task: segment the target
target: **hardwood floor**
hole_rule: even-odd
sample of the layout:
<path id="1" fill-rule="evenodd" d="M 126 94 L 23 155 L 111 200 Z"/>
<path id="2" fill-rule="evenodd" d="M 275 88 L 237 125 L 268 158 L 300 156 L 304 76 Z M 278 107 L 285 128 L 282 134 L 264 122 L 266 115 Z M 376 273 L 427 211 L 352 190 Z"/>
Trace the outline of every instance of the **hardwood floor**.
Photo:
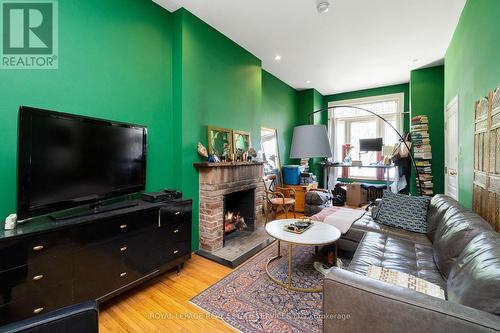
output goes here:
<path id="1" fill-rule="evenodd" d="M 221 320 L 210 316 L 207 312 L 190 303 L 189 300 L 230 273 L 233 270 L 197 255 L 193 254 L 192 258 L 185 265 L 179 274 L 174 270 L 158 277 L 101 305 L 100 309 L 99 326 L 101 333 L 144 332 L 237 332 Z M 277 218 L 285 218 L 284 214 L 278 214 Z M 302 217 L 304 214 L 297 213 L 296 217 Z M 294 217 L 290 213 L 289 218 Z"/>
<path id="2" fill-rule="evenodd" d="M 121 295 L 105 303 L 100 306 L 99 328 L 101 333 L 114 332 L 112 333 L 129 332 L 237 332 L 218 318 L 211 318 L 210 314 L 190 303 L 190 299 L 230 273 L 233 270 L 209 260 L 193 254 L 192 259 L 187 262 L 179 274 L 174 270 L 158 277 L 143 285 Z"/>

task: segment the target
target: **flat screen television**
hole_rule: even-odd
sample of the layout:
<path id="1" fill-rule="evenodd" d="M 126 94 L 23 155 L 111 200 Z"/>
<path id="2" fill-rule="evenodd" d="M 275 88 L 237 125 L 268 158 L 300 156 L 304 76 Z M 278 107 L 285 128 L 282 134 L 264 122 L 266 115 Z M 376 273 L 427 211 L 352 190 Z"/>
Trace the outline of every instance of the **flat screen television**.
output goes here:
<path id="1" fill-rule="evenodd" d="M 378 151 L 382 151 L 383 143 L 383 138 L 371 138 L 369 139 L 360 139 L 359 142 L 359 151 L 361 152 Z"/>
<path id="2" fill-rule="evenodd" d="M 146 151 L 147 129 L 143 126 L 51 111 L 22 106 L 19 112 L 17 202 L 17 212 L 19 220 L 95 202 L 144 190 L 146 177 Z"/>

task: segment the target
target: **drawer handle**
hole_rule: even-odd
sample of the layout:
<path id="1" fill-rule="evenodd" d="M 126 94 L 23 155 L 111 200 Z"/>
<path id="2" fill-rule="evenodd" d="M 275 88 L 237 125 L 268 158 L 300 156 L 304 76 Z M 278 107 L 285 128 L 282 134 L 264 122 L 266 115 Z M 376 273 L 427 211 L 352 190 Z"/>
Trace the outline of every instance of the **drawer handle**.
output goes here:
<path id="1" fill-rule="evenodd" d="M 177 229 L 172 232 L 174 233 L 178 233 L 180 231 Z"/>
<path id="2" fill-rule="evenodd" d="M 37 275 L 33 277 L 33 281 L 38 281 L 42 279 L 43 279 L 44 275 Z"/>
<path id="3" fill-rule="evenodd" d="M 120 277 L 124 277 L 128 274 L 126 272 L 122 272 L 121 274 L 120 272 Z"/>
<path id="4" fill-rule="evenodd" d="M 174 250 L 173 253 L 176 254 L 180 251 L 177 250 Z"/>
<path id="5" fill-rule="evenodd" d="M 122 248 L 121 246 L 120 251 L 123 252 L 127 250 L 127 247 L 125 246 L 123 247 Z"/>
<path id="6" fill-rule="evenodd" d="M 176 214 L 174 215 L 178 215 L 182 212 L 178 211 L 174 213 Z"/>
<path id="7" fill-rule="evenodd" d="M 35 251 L 40 251 L 45 247 L 42 245 L 36 245 L 38 246 L 34 246 L 33 249 Z"/>
<path id="8" fill-rule="evenodd" d="M 120 229 L 126 229 L 127 227 L 127 225 L 125 224 L 121 225 L 120 224 Z"/>
<path id="9" fill-rule="evenodd" d="M 44 309 L 43 307 L 38 307 L 40 308 L 35 308 L 33 311 L 34 314 L 38 314 L 42 312 Z"/>

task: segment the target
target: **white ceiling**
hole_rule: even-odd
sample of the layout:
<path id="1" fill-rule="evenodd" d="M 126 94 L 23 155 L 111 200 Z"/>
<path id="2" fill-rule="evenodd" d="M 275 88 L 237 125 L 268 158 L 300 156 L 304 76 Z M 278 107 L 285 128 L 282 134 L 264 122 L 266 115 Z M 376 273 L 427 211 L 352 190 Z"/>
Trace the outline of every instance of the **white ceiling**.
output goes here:
<path id="1" fill-rule="evenodd" d="M 466 0 L 330 0 L 330 10 L 323 14 L 318 14 L 313 0 L 153 0 L 171 11 L 184 7 L 262 60 L 263 68 L 296 89 L 315 88 L 324 95 L 408 82 L 410 70 L 441 63 Z M 281 61 L 273 60 L 277 54 L 281 55 Z"/>

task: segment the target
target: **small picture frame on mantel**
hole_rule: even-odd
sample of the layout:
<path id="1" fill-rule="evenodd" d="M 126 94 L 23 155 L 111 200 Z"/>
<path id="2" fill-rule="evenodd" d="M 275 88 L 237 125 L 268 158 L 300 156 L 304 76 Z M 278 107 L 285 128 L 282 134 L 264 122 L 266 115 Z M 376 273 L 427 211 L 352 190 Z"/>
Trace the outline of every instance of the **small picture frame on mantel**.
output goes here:
<path id="1" fill-rule="evenodd" d="M 208 126 L 207 132 L 208 140 L 208 152 L 210 155 L 214 155 L 223 160 L 227 160 L 231 156 L 233 152 L 233 145 L 232 130 L 230 129 L 216 127 L 212 126 Z"/>
<path id="2" fill-rule="evenodd" d="M 236 156 L 240 156 L 251 148 L 251 140 L 250 133 L 245 131 L 233 130 L 233 149 Z"/>

